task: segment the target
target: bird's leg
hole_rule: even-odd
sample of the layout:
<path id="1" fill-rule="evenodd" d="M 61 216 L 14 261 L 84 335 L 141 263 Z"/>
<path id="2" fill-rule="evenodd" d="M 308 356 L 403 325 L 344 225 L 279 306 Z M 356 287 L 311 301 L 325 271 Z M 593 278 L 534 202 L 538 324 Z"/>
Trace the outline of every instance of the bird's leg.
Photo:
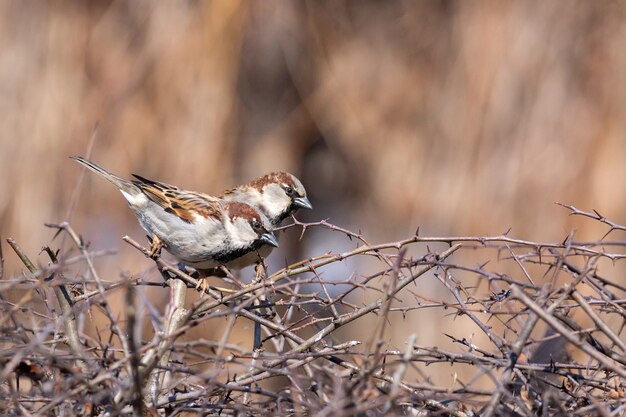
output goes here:
<path id="1" fill-rule="evenodd" d="M 259 257 L 259 259 L 255 266 L 255 278 L 253 284 L 263 283 L 268 284 L 263 288 L 265 293 L 268 285 L 274 293 L 274 283 L 266 281 L 268 277 L 267 272 L 267 268 L 265 264 L 263 259 Z"/>
<path id="2" fill-rule="evenodd" d="M 254 283 L 257 283 L 263 281 L 266 277 L 267 279 L 267 274 L 266 267 L 263 261 L 260 258 L 259 262 L 256 263 L 255 268 L 255 276 Z"/>
<path id="3" fill-rule="evenodd" d="M 159 258 L 161 253 L 161 249 L 162 249 L 164 245 L 163 243 L 157 235 L 152 235 L 151 239 L 149 236 L 149 238 L 151 245 L 149 254 L 150 258 L 155 259 Z"/>
<path id="4" fill-rule="evenodd" d="M 204 294 L 206 293 L 209 287 L 208 277 L 209 275 L 206 270 L 202 270 L 198 269 L 197 271 L 198 275 L 197 279 L 196 290 L 198 290 L 198 289 Z"/>

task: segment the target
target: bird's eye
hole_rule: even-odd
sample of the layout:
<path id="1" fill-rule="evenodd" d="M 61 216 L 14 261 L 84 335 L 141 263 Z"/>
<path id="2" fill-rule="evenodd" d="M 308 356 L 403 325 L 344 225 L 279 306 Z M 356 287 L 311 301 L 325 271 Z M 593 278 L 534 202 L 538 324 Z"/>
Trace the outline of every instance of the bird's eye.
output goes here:
<path id="1" fill-rule="evenodd" d="M 284 189 L 285 193 L 289 196 L 291 196 L 292 195 L 294 190 L 293 189 L 293 188 L 289 186 L 285 186 Z"/>
<path id="2" fill-rule="evenodd" d="M 261 228 L 261 224 L 260 223 L 257 219 L 253 219 L 251 223 L 253 228 L 253 229 L 257 230 Z"/>

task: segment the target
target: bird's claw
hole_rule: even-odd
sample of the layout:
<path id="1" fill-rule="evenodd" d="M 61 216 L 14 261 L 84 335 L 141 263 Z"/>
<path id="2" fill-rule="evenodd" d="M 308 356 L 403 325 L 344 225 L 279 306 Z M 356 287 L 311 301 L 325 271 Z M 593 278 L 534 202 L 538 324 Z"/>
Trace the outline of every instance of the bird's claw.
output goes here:
<path id="1" fill-rule="evenodd" d="M 164 245 L 162 241 L 157 237 L 159 236 L 154 235 L 151 240 L 151 244 L 149 253 L 149 257 L 156 260 L 160 257 L 161 253 L 161 249 L 162 249 Z"/>
<path id="2" fill-rule="evenodd" d="M 258 262 L 255 267 L 255 282 L 260 282 L 264 281 L 267 277 L 266 267 L 265 266 L 263 262 Z"/>
<path id="3" fill-rule="evenodd" d="M 208 278 L 204 277 L 201 277 L 197 279 L 197 283 L 195 289 L 200 291 L 202 293 L 206 293 L 209 288 L 209 285 Z"/>

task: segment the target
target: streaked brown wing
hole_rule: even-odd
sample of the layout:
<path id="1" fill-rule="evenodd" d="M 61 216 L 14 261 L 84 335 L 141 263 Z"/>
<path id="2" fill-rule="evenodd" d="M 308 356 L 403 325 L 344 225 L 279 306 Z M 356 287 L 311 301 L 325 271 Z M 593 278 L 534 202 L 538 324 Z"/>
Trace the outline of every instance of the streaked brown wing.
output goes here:
<path id="1" fill-rule="evenodd" d="M 226 190 L 220 194 L 220 197 L 225 197 L 236 192 L 239 187 L 236 187 Z"/>
<path id="2" fill-rule="evenodd" d="M 201 193 L 190 191 L 182 190 L 175 186 L 168 184 L 147 179 L 138 175 L 132 174 L 136 179 L 133 183 L 139 187 L 146 195 L 151 200 L 163 208 L 167 212 L 175 215 L 185 221 L 191 222 L 197 214 L 208 219 L 210 217 L 219 218 L 219 199 L 215 197 Z"/>

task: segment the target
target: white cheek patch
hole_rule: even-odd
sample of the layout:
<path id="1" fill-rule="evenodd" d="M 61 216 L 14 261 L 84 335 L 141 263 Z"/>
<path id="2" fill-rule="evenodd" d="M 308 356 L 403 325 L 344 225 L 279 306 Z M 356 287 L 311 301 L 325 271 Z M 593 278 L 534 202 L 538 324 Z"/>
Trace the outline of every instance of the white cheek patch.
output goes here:
<path id="1" fill-rule="evenodd" d="M 236 218 L 232 224 L 231 235 L 231 240 L 235 247 L 244 247 L 249 245 L 253 243 L 256 238 L 256 235 L 252 229 L 247 221 L 241 218 Z"/>
<path id="2" fill-rule="evenodd" d="M 277 184 L 271 184 L 265 188 L 264 193 L 264 203 L 265 209 L 269 217 L 273 218 L 281 214 L 288 208 L 291 203 L 291 199 L 287 196 L 282 188 Z"/>

